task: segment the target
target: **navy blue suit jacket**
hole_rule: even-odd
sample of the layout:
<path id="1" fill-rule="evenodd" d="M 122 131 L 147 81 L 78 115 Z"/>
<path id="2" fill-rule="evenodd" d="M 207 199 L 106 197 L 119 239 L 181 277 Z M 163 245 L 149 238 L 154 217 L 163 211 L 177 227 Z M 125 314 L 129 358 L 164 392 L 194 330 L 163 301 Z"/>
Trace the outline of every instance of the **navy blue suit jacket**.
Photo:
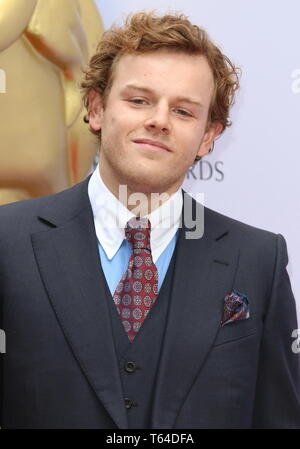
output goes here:
<path id="1" fill-rule="evenodd" d="M 153 428 L 300 428 L 300 400 L 299 355 L 292 351 L 292 331 L 297 328 L 295 303 L 286 270 L 287 254 L 284 237 L 248 226 L 204 207 L 205 231 L 201 239 L 186 239 L 184 223 L 179 234 L 171 304 L 156 382 L 152 414 Z M 128 424 L 107 306 L 103 300 L 104 288 L 92 213 L 87 191 L 88 179 L 74 187 L 55 195 L 12 204 L 0 208 L 0 277 L 1 327 L 6 332 L 6 353 L 1 355 L 1 427 L 7 428 L 127 428 Z M 250 304 L 250 318 L 220 327 L 225 298 L 234 288 L 247 296 Z"/>

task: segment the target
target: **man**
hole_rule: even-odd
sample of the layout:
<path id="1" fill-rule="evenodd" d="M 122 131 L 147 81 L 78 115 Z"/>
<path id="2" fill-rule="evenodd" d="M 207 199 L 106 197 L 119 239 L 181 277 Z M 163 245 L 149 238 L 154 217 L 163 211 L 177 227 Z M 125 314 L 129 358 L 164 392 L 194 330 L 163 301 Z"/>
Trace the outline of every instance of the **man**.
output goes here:
<path id="1" fill-rule="evenodd" d="M 186 172 L 193 162 L 209 153 L 215 139 L 229 124 L 228 115 L 238 83 L 235 67 L 209 39 L 205 32 L 192 24 L 183 16 L 162 16 L 140 13 L 130 17 L 122 28 L 115 28 L 106 33 L 89 65 L 82 84 L 89 128 L 100 140 L 100 162 L 93 175 L 79 185 L 53 196 L 13 204 L 0 208 L 0 292 L 3 328 L 6 333 L 6 353 L 2 357 L 2 427 L 10 428 L 300 428 L 300 388 L 298 356 L 292 350 L 291 332 L 297 328 L 295 304 L 286 270 L 287 255 L 284 237 L 248 226 L 204 207 L 204 235 L 193 236 L 201 219 L 198 204 L 180 190 Z M 188 221 L 196 217 L 193 230 Z M 151 194 L 161 195 L 158 203 Z"/>

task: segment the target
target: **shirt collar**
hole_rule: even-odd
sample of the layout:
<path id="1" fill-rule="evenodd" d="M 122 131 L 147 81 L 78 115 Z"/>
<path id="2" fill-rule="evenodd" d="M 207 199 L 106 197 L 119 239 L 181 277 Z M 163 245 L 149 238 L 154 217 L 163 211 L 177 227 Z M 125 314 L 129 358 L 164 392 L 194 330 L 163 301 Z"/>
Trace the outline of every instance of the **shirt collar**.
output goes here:
<path id="1" fill-rule="evenodd" d="M 89 180 L 88 189 L 88 193 L 93 213 L 97 238 L 107 255 L 108 259 L 112 259 L 120 247 L 125 237 L 125 227 L 128 220 L 135 215 L 122 204 L 105 185 L 100 175 L 99 163 Z M 145 216 L 151 221 L 151 231 L 150 242 L 154 264 L 174 236 L 180 226 L 183 201 L 181 186 L 169 199 L 151 213 Z"/>

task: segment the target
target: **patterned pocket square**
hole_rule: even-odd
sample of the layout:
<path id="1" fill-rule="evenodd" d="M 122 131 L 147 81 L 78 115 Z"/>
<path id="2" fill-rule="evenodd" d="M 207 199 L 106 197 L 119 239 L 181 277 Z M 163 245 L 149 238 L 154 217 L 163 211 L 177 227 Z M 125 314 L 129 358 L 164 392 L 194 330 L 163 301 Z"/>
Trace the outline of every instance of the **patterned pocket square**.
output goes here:
<path id="1" fill-rule="evenodd" d="M 234 290 L 224 298 L 224 305 L 223 318 L 221 322 L 221 327 L 232 322 L 241 320 L 248 319 L 250 315 L 249 308 L 249 302 L 247 296 L 244 295 L 235 290 Z"/>

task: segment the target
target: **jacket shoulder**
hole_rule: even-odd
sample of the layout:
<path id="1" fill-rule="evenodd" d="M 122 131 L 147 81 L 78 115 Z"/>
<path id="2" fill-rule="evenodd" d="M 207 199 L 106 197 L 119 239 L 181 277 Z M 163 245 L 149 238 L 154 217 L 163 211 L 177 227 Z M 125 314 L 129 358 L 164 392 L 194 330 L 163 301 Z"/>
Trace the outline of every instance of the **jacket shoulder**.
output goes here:
<path id="1" fill-rule="evenodd" d="M 80 206 L 84 193 L 87 193 L 87 180 L 82 181 L 82 182 L 60 192 L 53 194 L 41 197 L 20 201 L 0 206 L 0 230 L 5 228 L 8 226 L 10 227 L 18 224 L 30 222 L 45 211 L 50 210 L 54 210 L 58 213 L 66 208 L 75 212 Z"/>
<path id="2" fill-rule="evenodd" d="M 209 208 L 205 207 L 205 219 L 207 226 L 211 223 L 217 223 L 221 228 L 225 228 L 229 231 L 234 231 L 235 235 L 242 236 L 247 239 L 250 238 L 261 240 L 274 240 L 274 238 L 277 238 L 278 234 L 268 230 L 251 225 L 231 217 L 227 216 Z"/>

